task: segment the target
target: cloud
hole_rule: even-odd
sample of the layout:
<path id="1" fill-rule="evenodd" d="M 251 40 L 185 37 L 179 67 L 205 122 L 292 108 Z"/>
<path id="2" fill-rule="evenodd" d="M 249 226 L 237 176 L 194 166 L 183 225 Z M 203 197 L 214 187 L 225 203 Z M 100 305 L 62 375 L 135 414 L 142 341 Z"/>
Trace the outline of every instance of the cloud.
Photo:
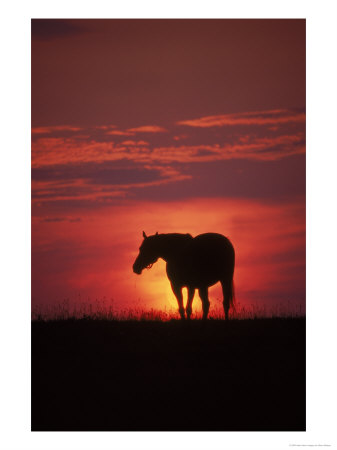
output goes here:
<path id="1" fill-rule="evenodd" d="M 107 135 L 126 136 L 132 136 L 135 134 L 132 132 L 128 131 L 112 130 L 105 133 Z"/>
<path id="2" fill-rule="evenodd" d="M 159 126 L 153 125 L 150 125 L 146 126 L 142 126 L 134 128 L 129 128 L 128 131 L 138 133 L 159 133 L 166 132 L 168 131 L 164 128 Z"/>
<path id="3" fill-rule="evenodd" d="M 50 166 L 43 166 L 32 169 L 32 198 L 34 202 L 65 201 L 74 200 L 81 201 L 85 200 L 92 201 L 101 200 L 109 198 L 125 197 L 130 189 L 154 186 L 175 182 L 190 177 L 187 175 L 182 175 L 178 170 L 168 166 L 165 167 L 140 165 L 129 161 L 106 161 L 104 164 L 91 162 L 71 164 L 61 164 Z"/>
<path id="4" fill-rule="evenodd" d="M 280 197 L 291 197 L 290 187 L 294 195 L 303 195 L 305 148 L 305 122 L 301 122 L 303 111 L 296 110 L 274 110 L 214 117 L 231 117 L 233 122 L 252 121 L 256 124 L 250 129 L 233 126 L 223 129 L 216 126 L 211 127 L 209 119 L 200 127 L 194 126 L 187 135 L 177 132 L 177 127 L 170 133 L 160 133 L 156 125 L 119 130 L 116 125 L 105 125 L 82 128 L 82 133 L 68 134 L 81 128 L 69 125 L 34 128 L 35 134 L 32 144 L 32 195 L 34 204 L 59 203 L 59 208 L 77 207 L 81 205 L 94 207 L 103 204 L 110 204 L 125 198 L 144 198 L 170 200 L 181 197 L 224 196 L 264 198 Z M 137 134 L 140 139 L 122 137 L 140 132 L 149 132 L 146 137 Z M 300 178 L 297 182 L 291 167 L 297 167 Z M 116 135 L 116 139 L 107 138 L 107 133 Z M 270 120 L 278 124 L 270 128 Z M 296 115 L 296 120 L 291 122 Z"/>
<path id="5" fill-rule="evenodd" d="M 127 160 L 145 164 L 152 163 L 159 163 L 168 164 L 172 162 L 182 162 L 186 163 L 208 161 L 236 159 L 249 159 L 265 161 L 270 161 L 284 158 L 293 155 L 305 153 L 305 137 L 303 133 L 264 137 L 246 136 L 238 138 L 231 143 L 206 145 L 163 146 L 151 148 L 147 141 L 123 141 L 122 143 L 102 142 L 94 140 L 84 141 L 73 138 L 41 138 L 32 143 L 32 168 L 36 167 L 75 163 L 116 161 Z"/>
<path id="6" fill-rule="evenodd" d="M 61 209 L 79 206 L 96 207 L 123 199 L 130 198 L 155 201 L 169 201 L 187 198 L 218 197 L 247 198 L 257 198 L 269 201 L 299 198 L 305 198 L 305 154 L 300 154 L 292 156 L 291 163 L 286 158 L 270 160 L 242 159 L 215 160 L 208 157 L 207 153 L 191 163 L 177 161 L 169 164 L 162 161 L 145 163 L 125 160 L 100 163 L 69 164 L 50 166 L 42 166 L 32 170 L 32 196 L 35 203 L 46 203 L 50 209 L 51 203 L 59 202 Z"/>
<path id="7" fill-rule="evenodd" d="M 50 134 L 56 132 L 63 131 L 67 131 L 76 132 L 82 130 L 82 128 L 80 127 L 65 125 L 61 125 L 63 126 L 57 126 L 37 127 L 33 127 L 31 131 L 33 135 L 38 134 Z"/>
<path id="8" fill-rule="evenodd" d="M 279 109 L 281 110 L 272 110 L 231 114 L 208 116 L 195 119 L 179 121 L 177 124 L 187 126 L 204 128 L 243 125 L 277 125 L 295 122 L 305 122 L 305 112 L 298 110 Z"/>
<path id="9" fill-rule="evenodd" d="M 198 148 L 200 149 L 196 149 L 194 155 L 197 157 L 205 157 L 216 156 L 217 154 L 216 150 L 214 150 L 203 148 Z"/>
<path id="10" fill-rule="evenodd" d="M 148 142 L 141 140 L 142 141 L 137 141 L 127 140 L 129 141 L 124 141 L 120 144 L 122 145 L 131 146 L 148 146 L 149 144 Z"/>
<path id="11" fill-rule="evenodd" d="M 32 181 L 46 181 L 50 182 L 54 180 L 58 182 L 68 180 L 88 180 L 91 184 L 110 185 L 123 185 L 143 183 L 158 180 L 161 174 L 158 168 L 154 169 L 141 167 L 131 163 L 127 163 L 117 164 L 111 161 L 106 161 L 104 164 L 91 162 L 71 164 L 62 164 L 37 168 L 32 168 Z"/>
<path id="12" fill-rule="evenodd" d="M 170 162 L 174 161 L 178 162 L 194 162 L 236 159 L 245 159 L 265 161 L 271 161 L 281 159 L 293 155 L 305 153 L 305 139 L 303 133 L 299 133 L 294 135 L 283 135 L 275 137 L 261 138 L 252 137 L 248 139 L 240 140 L 236 143 L 221 145 L 217 144 L 211 145 L 201 145 L 172 147 L 158 147 L 153 149 L 152 155 L 152 159 Z"/>
<path id="13" fill-rule="evenodd" d="M 151 151 L 143 141 L 138 141 L 142 143 L 137 145 L 132 140 L 132 145 L 120 144 L 116 144 L 112 142 L 103 142 L 95 140 L 84 141 L 74 138 L 60 138 L 45 137 L 38 139 L 32 143 L 32 167 L 35 168 L 43 166 L 50 166 L 64 164 L 68 164 L 92 162 L 102 163 L 108 161 L 130 160 L 141 161 L 151 161 L 150 155 Z"/>

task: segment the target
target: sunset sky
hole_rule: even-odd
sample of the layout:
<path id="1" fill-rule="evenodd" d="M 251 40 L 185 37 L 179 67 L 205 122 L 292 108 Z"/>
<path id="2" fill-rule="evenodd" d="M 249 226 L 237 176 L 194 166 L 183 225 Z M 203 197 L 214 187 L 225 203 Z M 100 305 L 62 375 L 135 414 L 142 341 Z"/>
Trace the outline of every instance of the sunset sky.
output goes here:
<path id="1" fill-rule="evenodd" d="M 32 305 L 53 306 L 68 298 L 72 304 L 105 298 L 108 306 L 113 298 L 113 308 L 168 309 L 177 305 L 165 274 L 165 264 L 161 261 L 139 277 L 131 269 L 145 230 L 147 234 L 177 232 L 196 234 L 213 231 L 229 236 L 236 250 L 235 282 L 237 302 L 248 307 L 305 312 L 305 20 L 32 20 Z M 211 312 L 221 306 L 221 291 L 216 285 L 211 291 Z M 200 312 L 200 301 L 197 295 L 193 306 Z"/>

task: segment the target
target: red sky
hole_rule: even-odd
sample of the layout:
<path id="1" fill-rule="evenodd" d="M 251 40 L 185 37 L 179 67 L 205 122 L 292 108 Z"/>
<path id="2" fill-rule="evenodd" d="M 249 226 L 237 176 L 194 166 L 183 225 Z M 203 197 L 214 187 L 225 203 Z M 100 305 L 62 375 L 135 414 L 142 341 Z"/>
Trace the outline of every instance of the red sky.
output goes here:
<path id="1" fill-rule="evenodd" d="M 305 309 L 305 20 L 32 20 L 32 304 L 45 307 L 59 303 L 68 297 L 73 304 L 80 300 L 114 299 L 114 308 L 169 308 L 176 305 L 165 274 L 164 262 L 160 262 L 139 277 L 132 273 L 132 266 L 142 239 L 141 233 L 189 232 L 194 235 L 210 231 L 222 233 L 231 239 L 236 249 L 237 261 L 235 276 L 237 302 L 248 307 L 296 311 Z M 220 290 L 215 286 L 211 291 L 211 309 L 220 306 Z M 199 310 L 201 301 L 196 297 L 193 305 Z"/>

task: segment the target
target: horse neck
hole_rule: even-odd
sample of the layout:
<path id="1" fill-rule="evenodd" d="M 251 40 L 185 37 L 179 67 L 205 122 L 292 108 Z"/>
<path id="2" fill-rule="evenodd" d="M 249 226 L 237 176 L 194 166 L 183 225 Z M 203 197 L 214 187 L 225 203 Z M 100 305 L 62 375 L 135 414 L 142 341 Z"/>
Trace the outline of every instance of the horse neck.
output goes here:
<path id="1" fill-rule="evenodd" d="M 172 261 L 179 257 L 179 256 L 187 244 L 193 239 L 191 235 L 187 234 L 181 234 L 175 233 L 177 234 L 167 234 L 159 235 L 160 242 L 159 247 L 159 256 L 167 262 Z"/>

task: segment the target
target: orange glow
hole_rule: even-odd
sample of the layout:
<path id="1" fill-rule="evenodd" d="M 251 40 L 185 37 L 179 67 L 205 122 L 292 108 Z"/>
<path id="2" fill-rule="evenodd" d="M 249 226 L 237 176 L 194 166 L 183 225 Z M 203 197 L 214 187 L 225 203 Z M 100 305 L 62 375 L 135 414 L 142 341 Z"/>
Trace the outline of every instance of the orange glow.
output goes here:
<path id="1" fill-rule="evenodd" d="M 175 232 L 190 233 L 194 235 L 210 231 L 222 233 L 230 238 L 236 250 L 236 268 L 234 277 L 237 302 L 248 305 L 255 301 L 273 303 L 273 292 L 284 294 L 303 287 L 299 273 L 304 272 L 303 259 L 305 244 L 304 208 L 302 204 L 271 205 L 245 200 L 229 200 L 201 199 L 184 202 L 158 203 L 129 203 L 125 206 L 117 206 L 90 213 L 78 218 L 71 216 L 58 221 L 50 217 L 34 219 L 33 234 L 33 277 L 34 295 L 41 300 L 45 294 L 56 303 L 69 297 L 75 304 L 79 296 L 82 300 L 88 297 L 92 300 L 101 298 L 114 299 L 114 309 L 121 310 L 127 308 L 156 309 L 163 310 L 177 307 L 165 271 L 165 264 L 162 260 L 155 264 L 152 269 L 144 271 L 139 277 L 132 272 L 132 265 L 138 253 L 138 248 L 142 241 L 142 230 L 149 234 Z M 211 310 L 221 307 L 221 286 L 211 288 Z M 201 302 L 196 294 L 194 301 L 194 311 L 200 311 Z M 51 259 L 46 261 L 44 253 Z M 67 256 L 62 255 L 62 248 Z"/>

